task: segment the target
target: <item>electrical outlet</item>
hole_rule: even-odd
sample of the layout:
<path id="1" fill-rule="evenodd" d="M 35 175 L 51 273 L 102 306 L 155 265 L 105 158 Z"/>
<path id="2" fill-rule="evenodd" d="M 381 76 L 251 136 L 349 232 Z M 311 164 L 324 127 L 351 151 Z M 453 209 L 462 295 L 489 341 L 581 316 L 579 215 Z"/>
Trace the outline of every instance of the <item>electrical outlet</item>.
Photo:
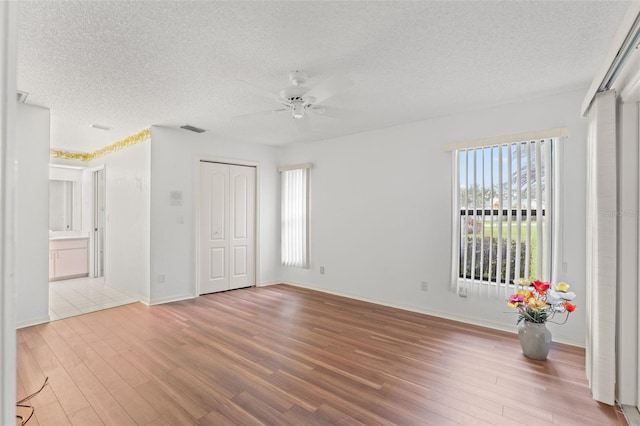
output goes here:
<path id="1" fill-rule="evenodd" d="M 164 283 L 166 280 L 166 276 L 165 274 L 161 274 L 159 275 L 158 276 L 158 283 Z"/>
<path id="2" fill-rule="evenodd" d="M 320 274 L 323 274 L 324 276 L 325 272 L 325 268 L 324 266 L 320 266 L 319 270 Z"/>
<path id="3" fill-rule="evenodd" d="M 424 281 L 422 281 L 421 284 L 421 291 L 426 291 L 424 292 L 428 291 L 428 282 Z"/>

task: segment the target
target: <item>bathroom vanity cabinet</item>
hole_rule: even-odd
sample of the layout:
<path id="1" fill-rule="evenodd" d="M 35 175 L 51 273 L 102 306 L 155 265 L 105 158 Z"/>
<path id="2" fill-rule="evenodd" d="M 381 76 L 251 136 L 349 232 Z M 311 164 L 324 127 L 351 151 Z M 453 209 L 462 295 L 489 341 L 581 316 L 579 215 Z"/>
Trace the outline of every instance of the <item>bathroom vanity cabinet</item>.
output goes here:
<path id="1" fill-rule="evenodd" d="M 88 237 L 61 237 L 49 239 L 49 281 L 53 281 L 72 278 L 84 277 L 88 276 L 89 271 L 88 256 Z"/>

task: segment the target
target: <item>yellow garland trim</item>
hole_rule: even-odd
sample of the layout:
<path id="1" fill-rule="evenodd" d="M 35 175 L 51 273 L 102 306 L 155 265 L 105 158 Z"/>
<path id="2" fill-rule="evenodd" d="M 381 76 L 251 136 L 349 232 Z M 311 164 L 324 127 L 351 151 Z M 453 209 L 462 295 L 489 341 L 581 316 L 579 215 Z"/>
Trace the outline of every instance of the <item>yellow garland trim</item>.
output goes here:
<path id="1" fill-rule="evenodd" d="M 54 149 L 50 149 L 50 156 L 57 158 L 62 158 L 66 159 L 79 160 L 86 162 L 90 161 L 110 153 L 138 143 L 150 137 L 151 135 L 151 129 L 146 129 L 141 131 L 90 153 L 69 151 Z"/>

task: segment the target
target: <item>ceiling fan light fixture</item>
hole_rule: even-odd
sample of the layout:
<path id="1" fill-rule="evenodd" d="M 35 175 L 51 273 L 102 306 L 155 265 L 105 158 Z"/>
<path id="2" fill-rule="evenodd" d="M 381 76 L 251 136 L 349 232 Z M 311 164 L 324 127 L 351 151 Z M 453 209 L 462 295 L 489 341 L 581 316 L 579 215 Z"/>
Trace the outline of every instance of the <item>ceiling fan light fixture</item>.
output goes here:
<path id="1" fill-rule="evenodd" d="M 289 77 L 290 80 L 294 86 L 301 86 L 306 82 L 307 78 L 307 74 L 301 71 L 297 70 L 296 71 L 290 72 Z"/>
<path id="2" fill-rule="evenodd" d="M 304 117 L 304 106 L 302 101 L 293 101 L 292 104 L 293 108 L 292 109 L 292 115 L 294 119 L 300 119 Z"/>

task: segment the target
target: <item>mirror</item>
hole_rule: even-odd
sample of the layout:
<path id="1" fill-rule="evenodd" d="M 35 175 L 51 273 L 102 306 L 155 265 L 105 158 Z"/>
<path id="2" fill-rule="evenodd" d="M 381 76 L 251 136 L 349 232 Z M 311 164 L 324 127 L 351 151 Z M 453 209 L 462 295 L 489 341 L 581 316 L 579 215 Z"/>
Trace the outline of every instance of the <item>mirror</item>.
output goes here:
<path id="1" fill-rule="evenodd" d="M 75 229 L 73 217 L 74 197 L 74 187 L 75 183 L 73 181 L 57 180 L 50 180 L 49 197 L 49 227 L 50 231 L 71 231 Z"/>
<path id="2" fill-rule="evenodd" d="M 75 235 L 82 231 L 82 223 L 83 197 L 82 193 L 84 168 L 59 165 L 50 165 L 49 172 L 49 237 L 62 237 L 71 235 Z"/>

